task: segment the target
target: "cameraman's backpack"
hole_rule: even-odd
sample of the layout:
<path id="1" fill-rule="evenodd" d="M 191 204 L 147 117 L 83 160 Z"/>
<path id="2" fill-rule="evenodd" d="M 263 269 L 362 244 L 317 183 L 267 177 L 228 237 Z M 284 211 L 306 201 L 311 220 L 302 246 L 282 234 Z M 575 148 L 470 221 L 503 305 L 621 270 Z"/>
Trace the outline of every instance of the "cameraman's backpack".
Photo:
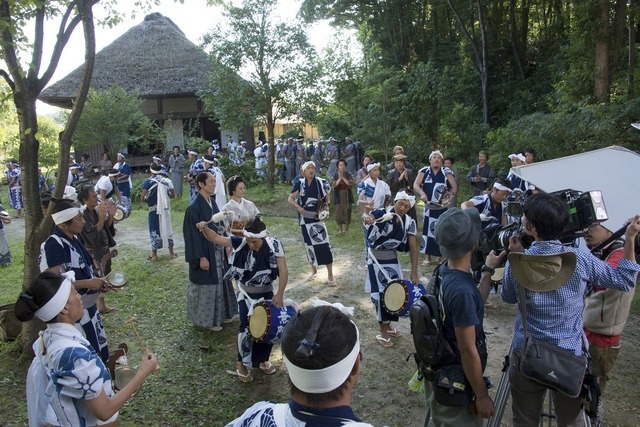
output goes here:
<path id="1" fill-rule="evenodd" d="M 411 307 L 409 315 L 411 323 L 411 331 L 416 351 L 415 355 L 416 361 L 421 368 L 431 367 L 434 371 L 439 366 L 455 362 L 455 355 L 450 345 L 443 336 L 443 327 L 445 316 L 444 307 L 442 303 L 442 297 L 440 271 L 442 264 L 440 264 L 434 272 L 426 288 L 425 294 Z"/>

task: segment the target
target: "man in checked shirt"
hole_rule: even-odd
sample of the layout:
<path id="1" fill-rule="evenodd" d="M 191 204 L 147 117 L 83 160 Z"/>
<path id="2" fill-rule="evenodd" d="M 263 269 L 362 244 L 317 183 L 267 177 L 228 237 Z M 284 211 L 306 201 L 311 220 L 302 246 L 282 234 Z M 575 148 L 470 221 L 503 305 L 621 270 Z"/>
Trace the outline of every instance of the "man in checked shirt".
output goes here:
<path id="1" fill-rule="evenodd" d="M 514 252 L 523 252 L 530 255 L 551 255 L 569 251 L 575 252 L 577 259 L 576 268 L 567 283 L 554 290 L 542 293 L 526 290 L 528 335 L 572 351 L 577 355 L 583 354 L 583 331 L 582 314 L 584 306 L 584 296 L 589 282 L 594 282 L 604 287 L 627 292 L 634 287 L 640 267 L 635 261 L 634 250 L 634 238 L 640 231 L 640 214 L 631 219 L 625 232 L 624 253 L 616 269 L 589 253 L 588 249 L 565 246 L 559 241 L 568 220 L 568 209 L 566 203 L 560 199 L 546 194 L 536 194 L 528 198 L 524 204 L 522 220 L 526 233 L 536 240 L 525 252 L 519 237 L 513 236 L 510 240 L 509 251 Z M 512 347 L 513 355 L 509 372 L 511 388 L 513 419 L 513 426 L 530 426 L 538 424 L 546 388 L 522 375 L 518 368 L 523 341 L 523 329 L 520 309 L 516 315 Z M 558 425 L 569 426 L 584 426 L 584 417 L 580 405 L 581 397 L 571 398 L 559 392 L 553 392 Z M 509 262 L 505 267 L 502 291 L 502 298 L 506 303 L 520 304 L 517 284 Z"/>

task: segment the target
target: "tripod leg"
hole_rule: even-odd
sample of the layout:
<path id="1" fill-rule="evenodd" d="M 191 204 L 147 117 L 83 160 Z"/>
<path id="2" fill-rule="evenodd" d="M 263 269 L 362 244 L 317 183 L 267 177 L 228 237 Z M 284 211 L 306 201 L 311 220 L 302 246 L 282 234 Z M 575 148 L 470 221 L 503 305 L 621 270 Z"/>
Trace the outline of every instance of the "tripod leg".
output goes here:
<path id="1" fill-rule="evenodd" d="M 509 369 L 509 355 L 507 355 L 504 362 L 501 377 L 494 400 L 495 414 L 487 421 L 487 427 L 499 427 L 501 422 L 508 399 L 510 390 Z"/>

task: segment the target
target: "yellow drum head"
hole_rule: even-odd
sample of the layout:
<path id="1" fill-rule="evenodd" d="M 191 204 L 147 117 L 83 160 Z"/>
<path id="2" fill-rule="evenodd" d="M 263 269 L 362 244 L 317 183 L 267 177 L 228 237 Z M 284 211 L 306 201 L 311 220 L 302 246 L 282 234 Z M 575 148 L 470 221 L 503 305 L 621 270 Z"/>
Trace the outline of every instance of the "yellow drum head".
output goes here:
<path id="1" fill-rule="evenodd" d="M 504 268 L 505 267 L 499 267 L 501 268 L 496 268 L 494 273 L 492 274 L 491 279 L 494 282 L 501 282 L 503 278 Z"/>
<path id="2" fill-rule="evenodd" d="M 391 312 L 395 312 L 400 311 L 406 302 L 406 292 L 405 288 L 401 282 L 392 282 L 386 287 L 383 295 L 384 299 L 384 303 L 387 310 Z"/>
<path id="3" fill-rule="evenodd" d="M 116 211 L 116 213 L 114 215 L 114 220 L 117 221 L 121 221 L 124 217 L 124 212 L 121 208 L 117 208 Z"/>
<path id="4" fill-rule="evenodd" d="M 263 305 L 259 304 L 255 306 L 253 313 L 249 319 L 249 332 L 252 338 L 258 340 L 264 337 L 267 331 L 268 327 L 268 314 L 267 307 Z"/>

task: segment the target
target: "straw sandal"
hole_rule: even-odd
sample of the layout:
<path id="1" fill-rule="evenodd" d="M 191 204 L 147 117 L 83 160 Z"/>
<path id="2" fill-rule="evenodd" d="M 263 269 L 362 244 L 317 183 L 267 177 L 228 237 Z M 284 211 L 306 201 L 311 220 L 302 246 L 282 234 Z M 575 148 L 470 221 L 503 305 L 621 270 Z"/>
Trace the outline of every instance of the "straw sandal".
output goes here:
<path id="1" fill-rule="evenodd" d="M 386 338 L 380 334 L 378 335 L 376 335 L 376 339 L 381 346 L 385 348 L 388 348 L 393 346 L 393 343 L 390 338 Z"/>
<path id="2" fill-rule="evenodd" d="M 388 335 L 391 337 L 398 338 L 402 336 L 402 334 L 394 328 L 386 331 L 387 335 Z"/>
<path id="3" fill-rule="evenodd" d="M 335 278 L 331 280 L 328 280 L 327 284 L 329 287 L 333 287 L 337 286 L 337 283 Z"/>
<path id="4" fill-rule="evenodd" d="M 240 382 L 244 383 L 248 383 L 252 382 L 254 378 L 252 376 L 250 372 L 249 372 L 245 375 L 241 373 L 238 369 L 236 369 L 236 373 Z"/>
<path id="5" fill-rule="evenodd" d="M 271 362 L 267 361 L 265 362 L 260 363 L 259 368 L 261 371 L 268 375 L 272 375 L 276 372 L 276 368 Z"/>

